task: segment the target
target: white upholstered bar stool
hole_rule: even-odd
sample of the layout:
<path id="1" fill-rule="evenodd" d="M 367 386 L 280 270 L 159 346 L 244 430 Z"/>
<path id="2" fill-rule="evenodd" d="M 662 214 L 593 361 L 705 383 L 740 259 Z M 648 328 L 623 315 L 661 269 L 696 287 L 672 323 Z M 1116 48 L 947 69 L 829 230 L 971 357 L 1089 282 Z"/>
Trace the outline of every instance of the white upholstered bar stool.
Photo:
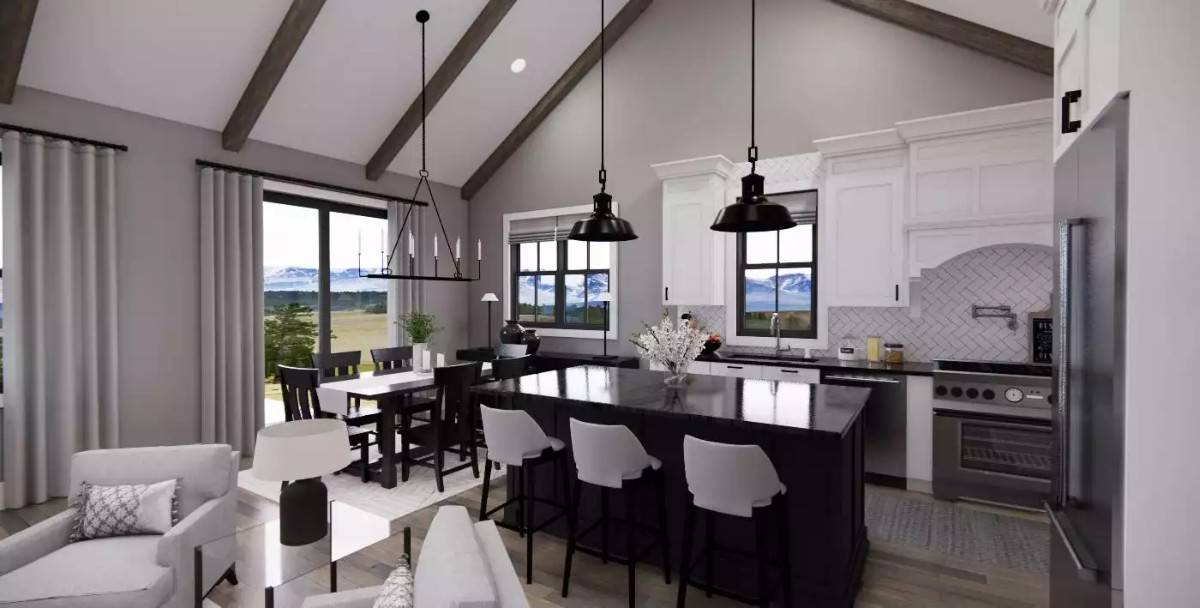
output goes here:
<path id="1" fill-rule="evenodd" d="M 685 474 L 691 499 L 687 504 L 684 532 L 684 544 L 677 603 L 678 608 L 684 608 L 687 588 L 691 585 L 702 586 L 691 581 L 692 570 L 697 562 L 692 559 L 692 541 L 697 509 L 703 510 L 705 517 L 705 544 L 700 557 L 705 563 L 705 578 L 702 585 L 709 598 L 715 592 L 747 603 L 768 606 L 778 587 L 783 586 L 784 606 L 792 607 L 788 517 L 786 500 L 787 492 L 767 454 L 759 446 L 716 443 L 687 435 L 683 438 Z M 715 519 L 716 515 L 754 519 L 756 541 L 753 557 L 757 562 L 758 597 L 753 598 L 714 589 L 713 551 L 730 552 L 715 543 Z M 774 588 L 768 585 L 768 531 L 770 510 L 775 512 L 778 528 L 774 531 L 777 541 L 779 578 Z"/>
<path id="2" fill-rule="evenodd" d="M 599 555 L 605 563 L 611 559 L 628 567 L 628 603 L 632 607 L 635 601 L 635 567 L 638 559 L 657 546 L 661 547 L 665 582 L 669 585 L 671 581 L 669 562 L 665 484 L 661 461 L 647 453 L 640 441 L 627 426 L 588 423 L 572 418 L 570 424 L 572 447 L 577 473 L 569 519 L 568 542 L 564 567 L 562 596 L 567 597 L 573 556 L 576 549 L 593 555 L 595 550 L 578 546 L 578 541 L 600 526 L 601 548 Z M 601 500 L 601 517 L 583 530 L 579 530 L 579 508 L 584 483 L 599 488 Z M 637 500 L 639 492 L 653 490 L 658 516 L 657 526 L 652 527 L 637 521 Z M 622 525 L 626 533 L 626 546 L 624 558 L 614 558 L 609 553 L 608 535 L 610 522 Z M 624 493 L 627 517 L 620 519 L 610 517 L 609 500 L 612 489 Z M 639 530 L 653 534 L 651 542 L 638 549 Z"/>
<path id="3" fill-rule="evenodd" d="M 481 404 L 480 407 L 488 459 L 516 469 L 518 493 L 496 507 L 489 510 L 487 505 L 492 466 L 486 465 L 479 516 L 480 521 L 488 519 L 490 515 L 513 503 L 517 509 L 517 525 L 513 525 L 497 520 L 496 525 L 516 531 L 526 538 L 526 583 L 532 583 L 533 534 L 567 514 L 570 500 L 568 467 L 564 441 L 548 436 L 531 416 L 525 411 L 492 408 Z M 557 465 L 556 472 L 560 477 L 557 485 L 563 489 L 562 503 L 536 496 L 534 467 L 548 463 Z M 539 502 L 557 508 L 556 514 L 534 525 L 534 506 Z"/>

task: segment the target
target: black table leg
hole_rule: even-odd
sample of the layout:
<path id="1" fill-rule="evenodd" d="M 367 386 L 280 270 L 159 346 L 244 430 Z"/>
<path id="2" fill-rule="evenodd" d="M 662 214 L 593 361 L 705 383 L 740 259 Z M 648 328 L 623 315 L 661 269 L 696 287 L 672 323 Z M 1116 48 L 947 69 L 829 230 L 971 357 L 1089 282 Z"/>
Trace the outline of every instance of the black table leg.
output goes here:
<path id="1" fill-rule="evenodd" d="M 265 588 L 265 608 L 274 608 L 274 588 L 269 586 Z"/>
<path id="2" fill-rule="evenodd" d="M 381 471 L 380 482 L 383 488 L 395 488 L 397 484 L 396 475 L 395 448 L 395 425 L 396 399 L 389 398 L 381 400 L 379 404 L 381 412 L 378 427 L 378 446 L 381 453 Z"/>
<path id="3" fill-rule="evenodd" d="M 332 594 L 337 592 L 337 560 L 332 560 L 330 564 L 330 590 Z"/>
<path id="4" fill-rule="evenodd" d="M 194 602 L 195 608 L 202 608 L 204 596 L 202 573 L 202 554 L 200 545 L 193 548 L 194 568 Z"/>

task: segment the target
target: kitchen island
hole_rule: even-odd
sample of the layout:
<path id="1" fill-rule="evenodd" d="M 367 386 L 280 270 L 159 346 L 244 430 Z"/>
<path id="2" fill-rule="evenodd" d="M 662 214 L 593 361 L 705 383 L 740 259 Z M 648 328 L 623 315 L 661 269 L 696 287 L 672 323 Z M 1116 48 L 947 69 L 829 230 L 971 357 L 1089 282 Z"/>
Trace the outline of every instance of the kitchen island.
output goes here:
<path id="1" fill-rule="evenodd" d="M 662 460 L 666 479 L 672 570 L 678 573 L 682 550 L 683 512 L 689 498 L 685 481 L 682 446 L 684 434 L 719 442 L 759 445 L 768 453 L 788 491 L 792 587 L 797 605 L 852 607 L 869 547 L 864 523 L 863 412 L 870 390 L 863 388 L 696 375 L 679 388 L 664 385 L 665 373 L 649 370 L 580 366 L 479 385 L 472 390 L 485 401 L 529 412 L 548 434 L 570 444 L 570 418 L 598 423 L 627 425 L 641 440 L 649 453 Z M 716 586 L 736 593 L 753 594 L 757 578 L 752 560 L 718 554 L 714 565 Z M 755 535 L 751 520 L 722 517 L 717 526 L 717 545 L 741 551 L 752 551 Z M 551 469 L 543 466 L 536 483 L 537 495 L 549 499 L 559 496 Z M 599 515 L 598 500 L 581 501 L 580 521 L 589 522 Z M 566 536 L 565 521 L 547 529 L 550 534 Z M 508 475 L 509 495 L 517 495 L 516 475 Z M 655 507 L 647 498 L 641 512 L 653 514 Z M 613 548 L 623 553 L 623 543 L 614 539 Z M 657 552 L 643 559 L 654 562 Z"/>

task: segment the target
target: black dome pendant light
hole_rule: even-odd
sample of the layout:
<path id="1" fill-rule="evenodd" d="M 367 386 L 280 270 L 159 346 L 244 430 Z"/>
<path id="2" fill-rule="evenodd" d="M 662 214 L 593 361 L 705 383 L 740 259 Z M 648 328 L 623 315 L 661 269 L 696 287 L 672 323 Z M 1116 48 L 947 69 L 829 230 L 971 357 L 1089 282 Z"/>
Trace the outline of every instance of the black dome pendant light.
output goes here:
<path id="1" fill-rule="evenodd" d="M 736 202 L 723 208 L 719 213 L 711 226 L 711 230 L 723 232 L 755 232 L 785 230 L 797 225 L 787 208 L 782 205 L 771 203 L 764 194 L 764 177 L 754 172 L 758 156 L 758 151 L 755 141 L 755 48 L 756 0 L 751 0 L 751 141 L 748 151 L 748 159 L 750 163 L 750 174 L 742 177 L 742 193 Z"/>
<path id="2" fill-rule="evenodd" d="M 605 53 L 605 1 L 601 0 L 600 65 L 601 91 L 601 117 L 600 126 L 601 160 L 599 174 L 600 192 L 593 196 L 594 205 L 592 214 L 587 218 L 576 222 L 573 226 L 568 238 L 573 240 L 606 242 L 634 240 L 638 238 L 629 221 L 617 217 L 612 211 L 612 197 L 606 191 L 606 171 L 604 162 L 605 144 L 604 130 L 605 122 L 605 108 L 604 104 L 605 82 L 604 57 Z"/>

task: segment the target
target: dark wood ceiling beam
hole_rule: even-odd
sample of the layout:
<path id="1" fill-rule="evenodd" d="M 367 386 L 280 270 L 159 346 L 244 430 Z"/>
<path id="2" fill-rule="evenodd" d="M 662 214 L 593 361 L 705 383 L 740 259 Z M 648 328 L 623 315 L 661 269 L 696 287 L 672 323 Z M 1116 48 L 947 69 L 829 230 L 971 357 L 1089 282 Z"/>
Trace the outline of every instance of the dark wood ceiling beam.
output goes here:
<path id="1" fill-rule="evenodd" d="M 433 109 L 490 36 L 517 0 L 490 0 L 485 6 L 428 82 L 426 87 L 427 101 L 427 115 Z M 422 120 L 421 98 L 419 93 L 366 165 L 366 176 L 370 181 L 379 179 L 417 130 Z"/>
<path id="2" fill-rule="evenodd" d="M 222 133 L 222 145 L 224 149 L 237 152 L 242 149 L 261 114 L 325 3 L 325 0 L 293 0 L 291 4 Z"/>
<path id="3" fill-rule="evenodd" d="M 13 98 L 25 51 L 39 0 L 5 0 L 0 3 L 0 103 L 10 104 Z"/>
<path id="4" fill-rule="evenodd" d="M 831 0 L 837 3 L 869 15 L 921 33 L 929 35 L 1047 75 L 1053 75 L 1053 48 L 904 0 Z"/>
<path id="5" fill-rule="evenodd" d="M 600 36 L 598 35 L 551 87 L 464 184 L 461 189 L 461 198 L 470 200 L 492 176 L 540 125 L 598 62 L 600 58 Z M 629 0 L 609 22 L 604 31 L 606 49 L 610 49 L 640 16 L 653 0 Z"/>

